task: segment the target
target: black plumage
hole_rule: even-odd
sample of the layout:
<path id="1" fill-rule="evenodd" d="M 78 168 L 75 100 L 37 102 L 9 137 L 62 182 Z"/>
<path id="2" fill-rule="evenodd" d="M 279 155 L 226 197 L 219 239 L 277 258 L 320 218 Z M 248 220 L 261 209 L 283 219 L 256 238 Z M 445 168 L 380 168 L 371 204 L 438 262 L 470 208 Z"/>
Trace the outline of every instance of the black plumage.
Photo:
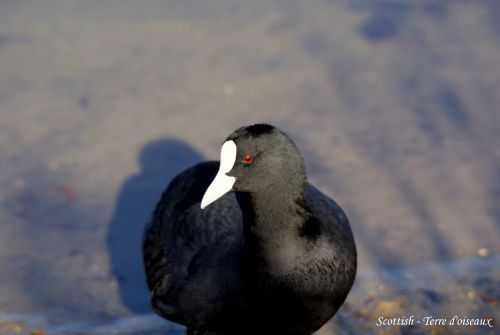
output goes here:
<path id="1" fill-rule="evenodd" d="M 303 159 L 295 145 L 285 134 L 273 126 L 260 124 L 238 129 L 225 140 L 236 144 L 236 156 L 233 166 L 224 176 L 234 179 L 231 190 L 201 210 L 200 203 L 219 170 L 219 162 L 204 162 L 186 170 L 174 178 L 162 196 L 145 230 L 143 248 L 145 269 L 155 311 L 163 317 L 187 326 L 190 334 L 311 334 L 331 318 L 344 301 L 354 281 L 357 259 L 353 236 L 346 216 L 335 202 L 307 183 Z M 244 158 L 250 154 L 253 160 L 250 164 Z"/>

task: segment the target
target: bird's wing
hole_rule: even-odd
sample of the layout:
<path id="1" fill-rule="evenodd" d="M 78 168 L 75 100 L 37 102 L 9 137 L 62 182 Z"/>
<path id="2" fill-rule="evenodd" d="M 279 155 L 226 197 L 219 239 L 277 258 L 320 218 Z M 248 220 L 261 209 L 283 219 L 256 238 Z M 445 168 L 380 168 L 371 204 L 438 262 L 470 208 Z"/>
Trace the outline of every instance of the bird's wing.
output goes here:
<path id="1" fill-rule="evenodd" d="M 173 179 L 162 196 L 150 220 L 145 229 L 143 241 L 143 254 L 146 273 L 149 287 L 153 294 L 162 295 L 178 280 L 189 276 L 189 272 L 197 265 L 196 259 L 203 255 L 206 250 L 211 250 L 210 246 L 229 244 L 241 237 L 241 211 L 233 193 L 229 193 L 203 210 L 199 206 L 204 193 L 215 176 L 218 170 L 219 162 L 204 162 L 187 169 Z"/>

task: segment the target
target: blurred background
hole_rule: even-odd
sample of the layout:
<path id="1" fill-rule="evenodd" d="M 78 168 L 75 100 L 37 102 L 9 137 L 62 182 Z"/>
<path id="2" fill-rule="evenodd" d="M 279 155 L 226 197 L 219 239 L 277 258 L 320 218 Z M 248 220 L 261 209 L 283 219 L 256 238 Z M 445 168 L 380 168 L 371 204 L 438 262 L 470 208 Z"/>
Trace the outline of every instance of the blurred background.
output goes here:
<path id="1" fill-rule="evenodd" d="M 375 327 L 378 316 L 499 317 L 500 283 L 500 2 L 493 0 L 462 1 L 346 0 L 256 0 L 250 1 L 134 0 L 0 0 L 0 334 L 156 334 L 182 334 L 184 329 L 153 316 L 142 270 L 140 247 L 143 226 L 170 178 L 200 160 L 217 159 L 223 138 L 240 126 L 263 121 L 277 126 L 293 137 L 305 158 L 310 182 L 335 199 L 344 209 L 351 222 L 359 251 L 359 271 L 356 284 L 342 309 L 319 334 L 449 334 L 495 334 L 495 329 L 480 327 Z"/>

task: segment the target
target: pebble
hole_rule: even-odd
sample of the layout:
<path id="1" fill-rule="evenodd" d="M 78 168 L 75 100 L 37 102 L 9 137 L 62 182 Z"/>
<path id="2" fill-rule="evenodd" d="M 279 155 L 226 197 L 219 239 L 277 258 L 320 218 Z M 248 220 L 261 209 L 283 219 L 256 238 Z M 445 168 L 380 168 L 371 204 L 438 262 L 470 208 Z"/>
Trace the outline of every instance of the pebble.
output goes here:
<path id="1" fill-rule="evenodd" d="M 24 179 L 18 178 L 14 180 L 14 186 L 16 189 L 20 189 L 25 187 L 26 185 L 26 181 Z"/>
<path id="2" fill-rule="evenodd" d="M 487 257 L 489 254 L 489 250 L 485 248 L 482 248 L 478 249 L 478 255 L 481 257 Z"/>
<path id="3" fill-rule="evenodd" d="M 389 318 L 394 317 L 404 312 L 405 303 L 403 299 L 399 299 L 394 301 L 388 300 L 381 300 L 376 303 L 375 308 L 373 312 L 370 317 L 372 320 L 376 320 L 381 316 Z"/>
<path id="4" fill-rule="evenodd" d="M 15 321 L 1 320 L 0 323 L 0 334 L 18 334 L 22 332 L 25 325 L 21 322 Z"/>

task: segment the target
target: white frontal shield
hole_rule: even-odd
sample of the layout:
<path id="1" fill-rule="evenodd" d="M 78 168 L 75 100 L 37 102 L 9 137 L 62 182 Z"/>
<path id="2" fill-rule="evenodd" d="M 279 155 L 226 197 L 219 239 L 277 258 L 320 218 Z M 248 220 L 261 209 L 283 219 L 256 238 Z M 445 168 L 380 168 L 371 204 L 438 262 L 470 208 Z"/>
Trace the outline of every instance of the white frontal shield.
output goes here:
<path id="1" fill-rule="evenodd" d="M 229 191 L 230 191 L 236 179 L 237 178 L 225 175 L 233 168 L 236 158 L 237 149 L 236 144 L 232 141 L 226 141 L 222 146 L 221 150 L 220 163 L 219 171 L 214 179 L 207 189 L 202 199 L 201 204 L 201 209 L 203 209 Z"/>

